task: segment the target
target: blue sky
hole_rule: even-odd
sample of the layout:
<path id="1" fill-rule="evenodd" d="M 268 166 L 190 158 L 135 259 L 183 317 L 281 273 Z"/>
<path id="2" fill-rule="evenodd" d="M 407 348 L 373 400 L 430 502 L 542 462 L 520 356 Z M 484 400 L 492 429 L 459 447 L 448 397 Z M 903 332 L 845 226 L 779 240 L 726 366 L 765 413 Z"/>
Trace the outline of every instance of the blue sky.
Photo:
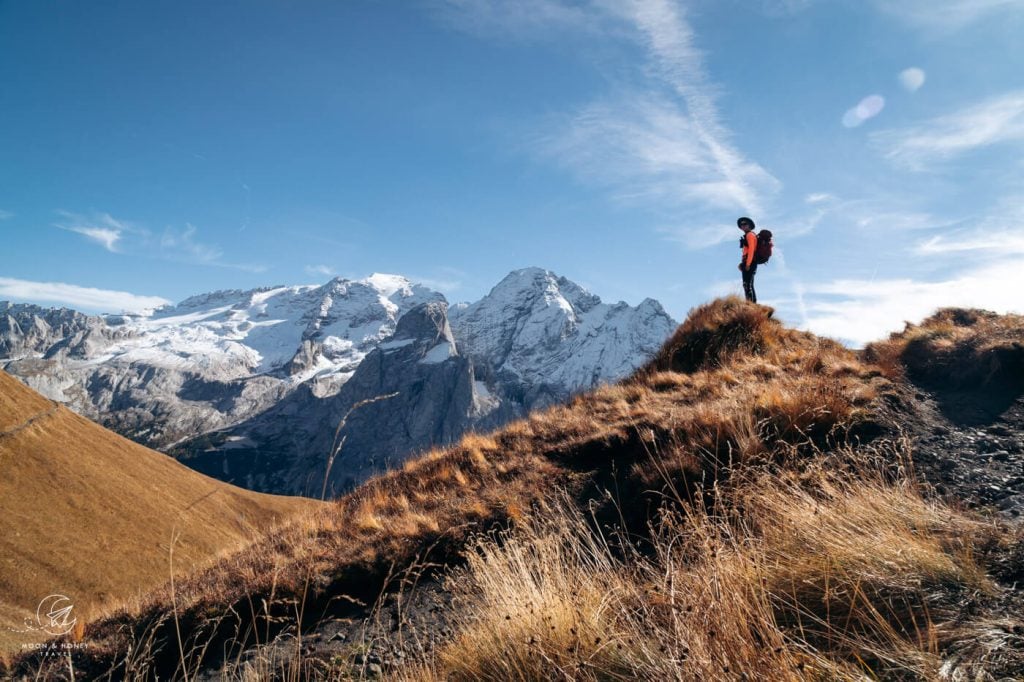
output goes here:
<path id="1" fill-rule="evenodd" d="M 453 301 L 477 299 L 511 269 L 537 264 L 571 278 L 608 301 L 656 298 L 677 318 L 714 295 L 739 291 L 737 216 L 749 215 L 776 234 L 776 257 L 758 273 L 758 295 L 789 323 L 860 344 L 946 304 L 1021 311 L 1024 268 L 1024 0 L 425 0 L 421 2 L 70 2 L 0 0 L 0 298 L 107 311 L 147 306 L 214 289 L 322 282 L 333 276 L 363 277 L 373 272 L 395 272 L 440 289 Z"/>

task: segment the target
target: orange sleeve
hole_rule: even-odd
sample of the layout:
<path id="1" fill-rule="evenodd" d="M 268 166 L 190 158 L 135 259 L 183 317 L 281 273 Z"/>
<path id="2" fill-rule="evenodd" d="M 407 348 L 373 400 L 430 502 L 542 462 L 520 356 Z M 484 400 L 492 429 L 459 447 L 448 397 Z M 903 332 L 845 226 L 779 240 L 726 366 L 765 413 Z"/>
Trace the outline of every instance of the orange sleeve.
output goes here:
<path id="1" fill-rule="evenodd" d="M 757 237 L 753 231 L 749 231 L 746 236 L 746 241 L 747 245 L 744 254 L 747 267 L 748 267 L 753 263 L 757 247 Z"/>

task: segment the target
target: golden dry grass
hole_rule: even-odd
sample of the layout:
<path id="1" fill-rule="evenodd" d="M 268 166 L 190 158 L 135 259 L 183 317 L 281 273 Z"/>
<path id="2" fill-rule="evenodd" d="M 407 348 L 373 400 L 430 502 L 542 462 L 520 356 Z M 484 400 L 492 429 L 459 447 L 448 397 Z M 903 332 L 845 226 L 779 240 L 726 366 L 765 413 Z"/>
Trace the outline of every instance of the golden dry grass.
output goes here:
<path id="1" fill-rule="evenodd" d="M 721 494 L 712 506 L 688 505 L 661 518 L 652 550 L 643 552 L 604 535 L 566 498 L 546 504 L 511 531 L 478 537 L 469 547 L 467 565 L 451 573 L 448 583 L 455 596 L 455 635 L 431 657 L 395 671 L 396 680 L 709 680 L 854 680 L 890 676 L 935 679 L 944 661 L 938 653 L 953 640 L 972 638 L 990 627 L 980 609 L 965 620 L 957 605 L 965 595 L 987 595 L 997 590 L 973 558 L 977 548 L 1006 532 L 921 498 L 908 481 L 888 482 L 864 464 L 865 476 L 857 480 L 817 467 L 800 475 L 764 472 Z M 996 659 L 961 661 L 955 672 L 965 679 L 1011 669 L 1020 661 Z"/>
<path id="2" fill-rule="evenodd" d="M 174 571 L 179 574 L 193 573 L 209 564 L 218 555 L 236 551 L 290 515 L 314 509 L 322 504 L 310 500 L 257 494 L 205 477 L 161 454 L 135 444 L 43 398 L 6 373 L 0 372 L 0 613 L 0 649 L 12 651 L 45 635 L 26 629 L 24 619 L 33 618 L 40 599 L 56 592 L 70 597 L 74 615 L 84 622 L 131 601 L 165 582 L 170 574 L 169 547 L 175 534 Z"/>
<path id="3" fill-rule="evenodd" d="M 1024 316 L 1011 314 L 1003 315 L 976 309 L 942 309 L 919 324 L 907 324 L 905 330 L 893 334 L 886 340 L 870 344 L 864 350 L 865 359 L 884 368 L 889 376 L 899 379 L 906 371 L 915 379 L 942 383 L 954 387 L 972 388 L 986 385 L 996 377 L 1015 380 L 1018 385 L 1024 384 Z"/>

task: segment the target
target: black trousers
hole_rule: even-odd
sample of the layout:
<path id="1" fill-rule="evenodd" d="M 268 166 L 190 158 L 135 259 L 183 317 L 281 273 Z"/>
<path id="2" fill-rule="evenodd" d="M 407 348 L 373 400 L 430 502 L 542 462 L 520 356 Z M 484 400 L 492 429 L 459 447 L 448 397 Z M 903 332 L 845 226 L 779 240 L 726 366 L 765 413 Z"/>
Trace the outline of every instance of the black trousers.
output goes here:
<path id="1" fill-rule="evenodd" d="M 745 297 L 747 301 L 756 302 L 756 294 L 754 286 L 754 279 L 757 268 L 757 263 L 752 263 L 747 270 L 742 270 L 742 280 Z"/>

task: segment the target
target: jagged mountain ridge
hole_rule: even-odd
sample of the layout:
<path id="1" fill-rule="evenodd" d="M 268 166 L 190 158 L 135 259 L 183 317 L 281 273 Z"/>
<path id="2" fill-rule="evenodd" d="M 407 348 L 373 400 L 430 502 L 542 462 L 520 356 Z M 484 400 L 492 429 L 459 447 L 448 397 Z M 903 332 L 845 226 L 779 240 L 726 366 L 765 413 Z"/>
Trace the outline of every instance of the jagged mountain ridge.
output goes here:
<path id="1" fill-rule="evenodd" d="M 534 395 L 527 401 L 536 404 L 563 398 L 565 388 L 573 392 L 592 387 L 601 382 L 627 375 L 638 366 L 638 351 L 646 357 L 657 351 L 658 335 L 663 340 L 672 327 L 663 330 L 664 322 L 671 320 L 658 302 L 648 297 L 635 308 L 623 302 L 607 304 L 572 281 L 539 268 L 528 268 L 510 273 L 485 297 L 473 304 L 454 307 L 450 313 L 453 329 L 468 355 L 483 360 L 497 375 L 532 387 Z"/>
<path id="2" fill-rule="evenodd" d="M 537 267 L 512 272 L 480 301 L 448 308 L 443 295 L 398 276 L 377 274 L 362 280 L 334 279 L 321 286 L 274 287 L 206 293 L 144 315 L 87 316 L 71 310 L 46 310 L 35 306 L 0 304 L 0 366 L 44 394 L 137 441 L 173 453 L 205 473 L 258 490 L 304 493 L 323 475 L 324 446 L 315 434 L 334 430 L 340 417 L 354 404 L 384 390 L 417 397 L 359 410 L 346 429 L 346 458 L 332 474 L 331 488 L 355 484 L 383 466 L 395 465 L 416 449 L 448 443 L 469 428 L 489 427 L 602 382 L 620 379 L 655 351 L 676 323 L 650 298 L 634 309 L 624 303 L 609 305 L 572 282 Z M 450 326 L 451 350 L 423 389 L 423 345 Z M 415 309 L 437 323 L 410 322 L 409 329 L 430 339 L 404 338 L 412 348 L 390 345 L 403 317 Z M 425 424 L 412 413 L 433 415 L 435 423 Z M 373 354 L 376 374 L 362 367 Z"/>

